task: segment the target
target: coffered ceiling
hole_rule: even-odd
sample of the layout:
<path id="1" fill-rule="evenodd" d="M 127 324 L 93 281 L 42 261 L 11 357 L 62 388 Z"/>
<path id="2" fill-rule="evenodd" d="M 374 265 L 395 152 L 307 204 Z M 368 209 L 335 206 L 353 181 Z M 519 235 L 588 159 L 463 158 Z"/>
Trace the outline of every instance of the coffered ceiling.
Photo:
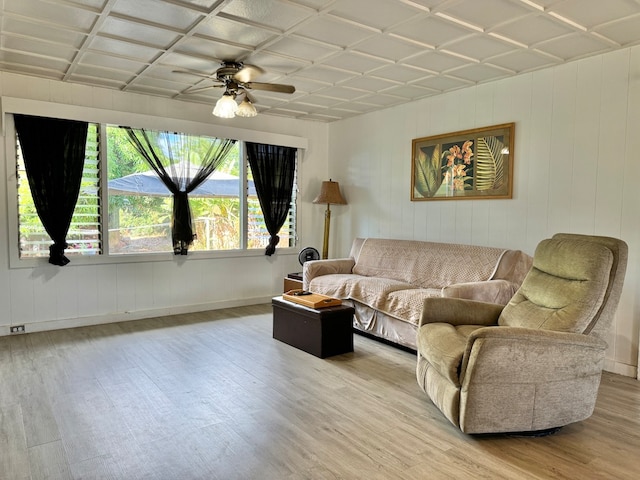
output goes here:
<path id="1" fill-rule="evenodd" d="M 77 83 L 213 105 L 223 92 L 219 87 L 188 94 L 186 91 L 214 84 L 202 75 L 213 75 L 222 60 L 233 60 L 259 66 L 267 72 L 255 80 L 296 86 L 294 95 L 253 90 L 259 113 L 328 122 L 477 84 L 548 67 L 640 43 L 640 0 L 0 0 L 0 70 Z"/>

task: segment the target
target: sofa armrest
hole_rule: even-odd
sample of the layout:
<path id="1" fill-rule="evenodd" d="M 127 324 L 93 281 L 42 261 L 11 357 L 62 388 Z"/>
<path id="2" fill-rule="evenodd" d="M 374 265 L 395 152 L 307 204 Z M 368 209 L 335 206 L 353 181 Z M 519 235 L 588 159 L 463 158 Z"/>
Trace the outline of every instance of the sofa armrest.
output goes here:
<path id="1" fill-rule="evenodd" d="M 481 325 L 488 326 L 497 325 L 499 316 L 504 307 L 503 305 L 458 298 L 433 297 L 424 299 L 423 310 L 419 322 L 418 327 L 430 323 L 447 323 L 453 325 Z"/>
<path id="2" fill-rule="evenodd" d="M 484 281 L 461 283 L 454 284 L 443 287 L 441 293 L 443 297 L 452 298 L 460 298 L 504 305 L 506 305 L 513 296 L 519 287 L 516 283 L 502 279 Z"/>
<path id="3" fill-rule="evenodd" d="M 340 259 L 331 259 L 307 261 L 303 265 L 303 289 L 307 290 L 312 279 L 319 276 L 331 274 L 347 274 L 352 273 L 352 270 L 355 264 L 355 260 L 352 258 L 342 258 Z"/>

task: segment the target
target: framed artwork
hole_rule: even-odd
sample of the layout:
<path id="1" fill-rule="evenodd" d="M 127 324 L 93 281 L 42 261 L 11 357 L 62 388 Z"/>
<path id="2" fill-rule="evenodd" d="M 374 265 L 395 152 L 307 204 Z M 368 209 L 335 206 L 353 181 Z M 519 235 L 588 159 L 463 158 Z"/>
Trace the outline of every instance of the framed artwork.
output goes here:
<path id="1" fill-rule="evenodd" d="M 512 199 L 513 160 L 515 123 L 498 125 L 415 139 L 412 142 L 411 201 L 476 199 Z"/>

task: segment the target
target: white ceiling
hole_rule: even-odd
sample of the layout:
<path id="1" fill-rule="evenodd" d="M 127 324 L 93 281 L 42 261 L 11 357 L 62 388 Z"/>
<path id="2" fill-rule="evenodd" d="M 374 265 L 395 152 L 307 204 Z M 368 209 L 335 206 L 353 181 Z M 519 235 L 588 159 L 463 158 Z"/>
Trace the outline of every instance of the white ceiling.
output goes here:
<path id="1" fill-rule="evenodd" d="M 0 0 L 0 70 L 214 105 L 222 90 L 213 88 L 197 94 L 185 94 L 186 89 L 210 85 L 209 79 L 173 71 L 180 68 L 207 75 L 214 73 L 222 60 L 236 60 L 262 67 L 267 72 L 256 81 L 290 84 L 297 89 L 293 95 L 254 90 L 258 112 L 302 119 L 328 122 L 469 86 L 551 66 L 640 43 L 640 0 Z"/>

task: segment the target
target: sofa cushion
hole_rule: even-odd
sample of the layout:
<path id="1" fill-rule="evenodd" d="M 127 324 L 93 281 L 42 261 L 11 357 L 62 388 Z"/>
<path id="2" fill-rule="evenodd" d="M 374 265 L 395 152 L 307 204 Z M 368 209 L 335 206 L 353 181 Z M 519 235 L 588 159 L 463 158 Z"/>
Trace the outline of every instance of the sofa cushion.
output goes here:
<path id="1" fill-rule="evenodd" d="M 441 289 L 418 289 L 412 288 L 410 289 L 398 290 L 390 293 L 379 309 L 386 314 L 417 326 L 421 315 L 425 298 L 432 297 L 437 297 L 441 296 Z"/>
<path id="2" fill-rule="evenodd" d="M 414 288 L 412 285 L 396 280 L 386 278 L 368 277 L 353 275 L 337 274 L 339 275 L 325 275 L 312 280 L 310 286 L 312 291 L 339 298 L 356 300 L 375 309 L 384 311 L 385 303 L 388 295 L 395 291 Z"/>
<path id="3" fill-rule="evenodd" d="M 415 287 L 430 288 L 440 288 L 454 283 L 490 280 L 505 249 L 488 247 L 406 240 L 396 240 L 367 238 L 363 243 L 352 273 L 364 276 L 388 278 L 411 284 Z"/>

